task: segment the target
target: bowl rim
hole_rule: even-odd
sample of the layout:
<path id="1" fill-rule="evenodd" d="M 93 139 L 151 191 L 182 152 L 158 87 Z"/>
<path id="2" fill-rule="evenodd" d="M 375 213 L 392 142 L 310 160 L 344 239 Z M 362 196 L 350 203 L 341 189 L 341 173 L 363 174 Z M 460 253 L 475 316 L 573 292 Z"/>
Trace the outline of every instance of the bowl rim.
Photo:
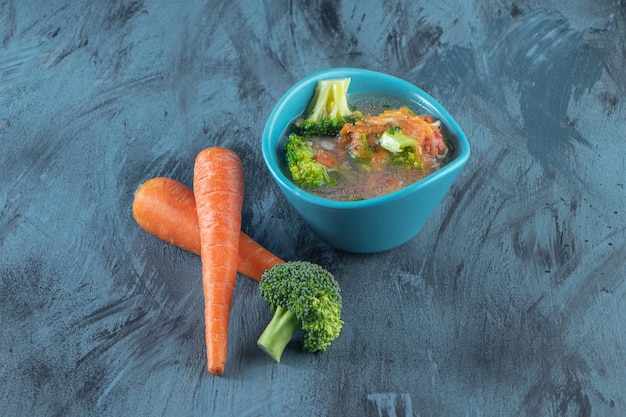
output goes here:
<path id="1" fill-rule="evenodd" d="M 287 190 L 310 204 L 326 208 L 342 210 L 360 208 L 379 205 L 404 198 L 418 190 L 426 187 L 451 171 L 462 168 L 468 160 L 470 153 L 470 147 L 466 135 L 458 124 L 445 108 L 436 100 L 422 89 L 403 79 L 386 73 L 365 69 L 349 67 L 338 67 L 319 71 L 305 77 L 294 84 L 284 93 L 276 104 L 268 117 L 262 134 L 262 153 L 267 167 L 273 177 L 280 187 Z M 404 97 L 414 101 L 416 96 L 420 98 L 419 104 L 426 104 L 438 113 L 437 117 L 443 122 L 447 129 L 457 137 L 459 142 L 454 159 L 439 170 L 414 183 L 394 192 L 366 200 L 350 201 L 340 201 L 327 199 L 313 195 L 295 184 L 285 175 L 279 167 L 279 162 L 276 157 L 276 146 L 280 138 L 274 140 L 269 136 L 276 128 L 278 116 L 292 98 L 306 89 L 313 89 L 318 80 L 348 77 L 371 78 L 391 82 L 404 87 L 411 94 Z M 280 131 L 280 135 L 285 132 L 286 125 Z"/>

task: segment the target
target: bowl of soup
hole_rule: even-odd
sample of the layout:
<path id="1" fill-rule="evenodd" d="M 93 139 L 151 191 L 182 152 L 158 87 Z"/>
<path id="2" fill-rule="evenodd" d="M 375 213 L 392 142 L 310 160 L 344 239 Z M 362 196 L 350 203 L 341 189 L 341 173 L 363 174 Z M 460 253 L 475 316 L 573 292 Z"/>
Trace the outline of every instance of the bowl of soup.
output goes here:
<path id="1" fill-rule="evenodd" d="M 464 132 L 444 107 L 424 91 L 407 81 L 388 74 L 357 68 L 334 68 L 315 73 L 299 81 L 287 90 L 270 113 L 262 135 L 262 152 L 268 170 L 282 193 L 308 227 L 321 239 L 337 249 L 355 253 L 372 253 L 386 251 L 402 245 L 414 238 L 441 202 L 469 158 L 470 147 Z M 349 78 L 347 97 L 349 105 L 360 115 L 384 116 L 386 110 L 408 109 L 409 113 L 423 119 L 436 128 L 447 146 L 443 155 L 437 157 L 434 167 L 422 167 L 416 177 L 415 170 L 400 169 L 392 164 L 378 163 L 375 169 L 365 165 L 350 152 L 341 163 L 345 166 L 355 163 L 349 176 L 354 178 L 348 192 L 339 192 L 338 182 L 348 176 L 342 171 L 333 184 L 321 189 L 304 187 L 295 180 L 286 159 L 285 146 L 294 125 L 304 117 L 315 95 L 318 81 Z M 330 149 L 337 146 L 331 138 L 321 138 L 321 148 Z M 406 177 L 401 178 L 402 186 L 395 185 L 399 175 L 404 175 L 402 171 L 406 171 Z M 387 189 L 382 184 L 393 183 L 394 187 Z M 353 190 L 360 183 L 364 184 L 361 190 Z M 381 189 L 381 193 L 372 193 L 372 189 Z"/>

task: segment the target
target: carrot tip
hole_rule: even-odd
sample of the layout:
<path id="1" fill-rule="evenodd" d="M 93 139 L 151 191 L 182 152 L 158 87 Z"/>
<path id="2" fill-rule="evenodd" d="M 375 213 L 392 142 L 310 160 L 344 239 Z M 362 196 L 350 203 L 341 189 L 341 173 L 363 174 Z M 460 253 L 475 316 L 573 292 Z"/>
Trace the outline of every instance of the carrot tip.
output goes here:
<path id="1" fill-rule="evenodd" d="M 224 367 L 223 366 L 219 367 L 214 366 L 212 367 L 208 366 L 207 368 L 209 372 L 215 375 L 219 376 L 223 375 L 224 371 Z"/>

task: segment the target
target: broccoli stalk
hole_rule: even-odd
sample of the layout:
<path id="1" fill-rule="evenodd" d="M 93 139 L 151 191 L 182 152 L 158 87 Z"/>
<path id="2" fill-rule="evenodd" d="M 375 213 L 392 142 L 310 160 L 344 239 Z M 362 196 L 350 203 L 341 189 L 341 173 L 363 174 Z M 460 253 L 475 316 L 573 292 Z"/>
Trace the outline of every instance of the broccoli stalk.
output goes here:
<path id="1" fill-rule="evenodd" d="M 308 352 L 323 351 L 339 336 L 344 322 L 340 319 L 342 304 L 339 286 L 331 273 L 319 265 L 304 261 L 292 261 L 272 267 L 263 274 L 259 287 L 261 297 L 266 300 L 274 315 L 257 342 L 260 348 L 278 362 L 285 348 L 296 332 L 304 330 L 303 348 Z"/>
<path id="2" fill-rule="evenodd" d="M 342 78 L 338 79 L 321 80 L 317 82 L 313 97 L 306 111 L 307 116 L 305 119 L 295 123 L 295 126 L 299 133 L 304 135 L 327 136 L 336 136 L 346 122 L 355 120 L 357 116 L 350 108 L 348 104 L 347 97 L 348 88 L 351 80 L 350 78 Z"/>
<path id="3" fill-rule="evenodd" d="M 293 133 L 288 136 L 288 139 L 284 146 L 286 163 L 293 179 L 296 183 L 304 187 L 314 188 L 318 188 L 324 185 L 336 185 L 338 181 L 330 176 L 328 168 L 318 162 L 314 159 L 316 152 L 313 148 L 310 138 Z"/>
<path id="4" fill-rule="evenodd" d="M 421 158 L 421 151 L 422 149 L 418 141 L 414 138 L 402 132 L 399 126 L 383 131 L 379 139 L 380 146 L 390 152 L 390 155 L 392 162 L 405 165 L 406 169 L 415 168 L 423 169 L 423 164 Z"/>
<path id="5" fill-rule="evenodd" d="M 266 353 L 279 362 L 283 351 L 296 332 L 302 329 L 302 322 L 298 319 L 296 315 L 283 308 L 278 305 L 271 320 L 258 340 L 258 346 Z"/>

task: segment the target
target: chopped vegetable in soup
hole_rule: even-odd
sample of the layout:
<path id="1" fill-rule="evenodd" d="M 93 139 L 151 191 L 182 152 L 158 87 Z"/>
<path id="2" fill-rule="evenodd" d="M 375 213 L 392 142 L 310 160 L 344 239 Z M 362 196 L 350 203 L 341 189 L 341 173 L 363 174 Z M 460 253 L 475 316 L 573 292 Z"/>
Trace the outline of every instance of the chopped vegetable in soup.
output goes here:
<path id="1" fill-rule="evenodd" d="M 315 123 L 328 125 L 330 116 L 312 120 L 311 116 L 295 122 L 285 144 L 285 160 L 293 181 L 312 194 L 328 199 L 342 201 L 353 201 L 373 198 L 391 193 L 416 182 L 442 167 L 451 153 L 441 130 L 441 123 L 430 116 L 415 113 L 405 105 L 394 108 L 388 108 L 374 115 L 352 110 L 344 111 L 340 117 L 338 132 L 323 130 L 324 136 L 320 136 L 320 129 L 315 129 Z"/>

